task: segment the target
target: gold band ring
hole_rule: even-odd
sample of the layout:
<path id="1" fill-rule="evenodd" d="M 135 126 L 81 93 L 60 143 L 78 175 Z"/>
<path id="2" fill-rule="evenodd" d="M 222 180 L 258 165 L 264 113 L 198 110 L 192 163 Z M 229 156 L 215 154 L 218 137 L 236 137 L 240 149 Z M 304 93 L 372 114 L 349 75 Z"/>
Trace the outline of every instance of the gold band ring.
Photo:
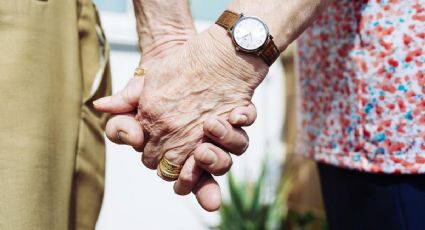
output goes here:
<path id="1" fill-rule="evenodd" d="M 134 77 L 143 77 L 146 73 L 146 69 L 139 67 L 135 69 L 134 72 Z"/>
<path id="2" fill-rule="evenodd" d="M 159 170 L 162 176 L 171 180 L 176 180 L 179 176 L 181 170 L 183 166 L 171 163 L 170 161 L 164 158 L 162 158 L 159 164 Z"/>

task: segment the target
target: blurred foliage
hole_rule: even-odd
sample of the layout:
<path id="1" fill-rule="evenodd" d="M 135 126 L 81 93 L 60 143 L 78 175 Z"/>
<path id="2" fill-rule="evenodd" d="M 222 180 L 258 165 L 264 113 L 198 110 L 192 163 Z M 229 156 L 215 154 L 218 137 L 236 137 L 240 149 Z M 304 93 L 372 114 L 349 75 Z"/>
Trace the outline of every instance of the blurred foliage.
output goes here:
<path id="1" fill-rule="evenodd" d="M 302 213 L 296 213 L 288 210 L 285 203 L 286 197 L 290 188 L 290 180 L 285 181 L 281 180 L 277 190 L 272 194 L 266 194 L 265 190 L 266 172 L 267 163 L 264 163 L 258 180 L 251 182 L 236 182 L 235 178 L 230 172 L 228 175 L 228 183 L 230 196 L 230 200 L 223 203 L 220 212 L 221 222 L 219 226 L 211 229 L 230 230 L 272 230 L 276 229 L 289 230 L 308 230 L 312 229 L 319 230 L 323 230 L 327 229 L 325 218 L 316 218 L 312 212 Z M 272 199 L 267 202 L 267 197 Z"/>
<path id="2" fill-rule="evenodd" d="M 324 218 L 319 218 L 314 215 L 313 212 L 299 213 L 291 211 L 289 211 L 286 216 L 287 216 L 285 223 L 285 225 L 283 229 L 306 230 L 326 230 L 328 229 L 326 219 Z"/>
<path id="3" fill-rule="evenodd" d="M 221 221 L 219 229 L 224 230 L 234 230 L 238 229 L 245 230 L 268 229 L 273 229 L 280 228 L 276 224 L 282 224 L 283 220 L 281 202 L 271 202 L 269 203 L 263 202 L 264 195 L 263 188 L 266 176 L 266 167 L 263 166 L 259 179 L 253 183 L 237 183 L 233 175 L 230 173 L 228 177 L 228 183 L 230 195 L 230 202 L 225 202 L 220 209 Z"/>

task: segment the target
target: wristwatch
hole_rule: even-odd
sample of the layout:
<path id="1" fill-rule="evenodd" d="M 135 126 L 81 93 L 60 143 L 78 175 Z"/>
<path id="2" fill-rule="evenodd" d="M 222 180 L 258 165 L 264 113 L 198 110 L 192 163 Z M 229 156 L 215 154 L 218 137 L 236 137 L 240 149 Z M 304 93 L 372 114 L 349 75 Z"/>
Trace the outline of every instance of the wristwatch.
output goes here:
<path id="1" fill-rule="evenodd" d="M 261 20 L 259 18 L 236 13 L 228 10 L 225 10 L 221 16 L 217 19 L 216 24 L 222 27 L 227 30 L 230 34 L 233 42 L 236 47 L 236 50 L 250 53 L 254 53 L 263 59 L 267 65 L 271 66 L 276 60 L 279 57 L 280 53 L 278 49 L 273 41 L 273 37 L 270 34 L 267 25 Z"/>

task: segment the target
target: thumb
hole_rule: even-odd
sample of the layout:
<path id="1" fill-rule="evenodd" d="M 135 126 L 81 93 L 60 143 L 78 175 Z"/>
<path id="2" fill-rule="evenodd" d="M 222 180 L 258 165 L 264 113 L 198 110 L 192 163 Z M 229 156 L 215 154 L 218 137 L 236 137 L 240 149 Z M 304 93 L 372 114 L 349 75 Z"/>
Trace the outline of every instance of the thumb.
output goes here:
<path id="1" fill-rule="evenodd" d="M 144 83 L 144 78 L 140 77 L 134 77 L 129 81 L 124 89 L 115 94 L 111 96 L 101 98 L 93 102 L 93 104 L 96 110 L 103 112 L 115 114 L 122 113 L 126 113 L 134 111 L 137 107 L 139 102 L 139 98 L 142 92 Z"/>

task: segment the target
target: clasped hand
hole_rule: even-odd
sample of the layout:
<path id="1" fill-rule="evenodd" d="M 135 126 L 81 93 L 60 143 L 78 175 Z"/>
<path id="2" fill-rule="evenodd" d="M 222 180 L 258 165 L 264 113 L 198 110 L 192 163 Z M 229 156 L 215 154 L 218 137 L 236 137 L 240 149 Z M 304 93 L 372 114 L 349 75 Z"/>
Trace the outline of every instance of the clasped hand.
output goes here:
<path id="1" fill-rule="evenodd" d="M 108 122 L 106 129 L 107 138 L 116 143 L 130 145 L 142 153 L 142 163 L 150 169 L 157 169 L 159 161 L 163 158 L 176 165 L 184 165 L 173 188 L 177 194 L 184 195 L 193 192 L 203 208 L 210 211 L 216 210 L 220 207 L 221 198 L 219 186 L 211 175 L 222 175 L 230 169 L 232 162 L 229 152 L 236 154 L 242 154 L 248 146 L 248 135 L 239 127 L 252 124 L 256 116 L 254 107 L 250 101 L 255 89 L 266 75 L 268 69 L 265 64 L 236 53 L 229 38 L 222 29 L 213 26 L 205 32 L 195 35 L 186 42 L 177 42 L 163 50 L 159 47 L 153 55 L 145 54 L 141 61 L 141 66 L 147 69 L 146 76 L 131 79 L 124 89 L 112 96 L 93 102 L 97 110 L 115 114 Z"/>

